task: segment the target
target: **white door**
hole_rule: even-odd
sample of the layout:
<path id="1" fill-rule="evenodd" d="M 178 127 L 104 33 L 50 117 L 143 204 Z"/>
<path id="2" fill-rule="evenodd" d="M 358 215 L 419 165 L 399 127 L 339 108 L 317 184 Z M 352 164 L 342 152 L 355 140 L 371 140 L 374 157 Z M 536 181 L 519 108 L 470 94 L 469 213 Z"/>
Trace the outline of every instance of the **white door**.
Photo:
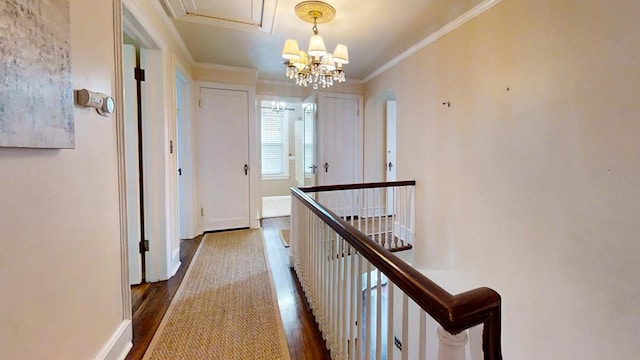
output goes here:
<path id="1" fill-rule="evenodd" d="M 386 182 L 396 181 L 396 110 L 397 102 L 391 100 L 387 101 L 386 120 Z M 388 214 L 393 214 L 393 191 L 388 191 L 387 196 L 387 206 Z"/>
<path id="2" fill-rule="evenodd" d="M 317 108 L 314 97 L 311 97 L 303 102 L 303 145 L 304 186 L 314 186 L 316 183 L 317 168 L 316 157 L 316 124 Z"/>
<path id="3" fill-rule="evenodd" d="M 250 223 L 249 198 L 249 166 L 248 95 L 247 91 L 242 91 L 206 88 L 201 88 L 201 98 L 198 120 L 198 157 L 199 191 L 203 231 L 208 231 L 237 228 L 249 227 Z"/>
<path id="4" fill-rule="evenodd" d="M 360 98 L 356 96 L 342 95 L 322 95 L 319 102 L 319 113 L 318 136 L 319 147 L 318 180 L 323 185 L 346 184 L 361 182 L 361 160 L 362 154 L 360 110 Z"/>
<path id="5" fill-rule="evenodd" d="M 360 119 L 361 98 L 359 96 L 322 94 L 319 99 L 318 106 L 318 157 L 317 180 L 322 185 L 352 184 L 361 182 L 362 144 L 361 136 L 362 123 Z M 344 197 L 335 197 L 336 193 L 327 193 L 321 195 L 318 200 L 340 216 L 352 216 L 358 213 L 359 198 L 354 196 Z"/>
<path id="6" fill-rule="evenodd" d="M 137 89 L 134 74 L 134 70 L 136 66 L 136 50 L 134 46 L 124 44 L 123 49 L 124 116 L 126 184 L 125 188 L 127 207 L 127 225 L 128 243 L 129 277 L 130 284 L 139 284 L 142 280 L 142 273 L 140 247 L 141 231 L 139 162 L 138 143 Z"/>

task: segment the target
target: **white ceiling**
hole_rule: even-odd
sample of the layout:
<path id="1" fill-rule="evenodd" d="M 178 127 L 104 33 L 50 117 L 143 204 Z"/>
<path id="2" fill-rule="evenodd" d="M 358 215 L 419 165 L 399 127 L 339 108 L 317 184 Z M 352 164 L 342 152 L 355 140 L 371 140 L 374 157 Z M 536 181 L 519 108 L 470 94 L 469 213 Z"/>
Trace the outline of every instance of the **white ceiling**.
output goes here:
<path id="1" fill-rule="evenodd" d="M 258 69 L 259 78 L 285 80 L 284 70 L 280 55 L 284 41 L 288 38 L 296 39 L 302 49 L 306 49 L 313 25 L 296 17 L 294 9 L 299 0 L 162 0 L 177 29 L 192 55 L 197 62 Z M 363 79 L 392 59 L 473 8 L 484 0 L 331 0 L 327 2 L 336 9 L 335 19 L 328 23 L 318 25 L 319 33 L 323 36 L 328 50 L 332 51 L 337 43 L 346 44 L 349 49 L 350 63 L 344 67 L 349 79 Z"/>

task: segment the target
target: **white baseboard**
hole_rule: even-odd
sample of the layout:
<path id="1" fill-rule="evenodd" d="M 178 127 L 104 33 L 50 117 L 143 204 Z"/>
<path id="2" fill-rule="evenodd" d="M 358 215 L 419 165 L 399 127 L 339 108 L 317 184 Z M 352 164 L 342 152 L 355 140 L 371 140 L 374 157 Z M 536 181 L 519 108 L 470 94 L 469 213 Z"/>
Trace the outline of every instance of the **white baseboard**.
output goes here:
<path id="1" fill-rule="evenodd" d="M 280 196 L 269 196 L 263 197 L 263 199 L 274 200 L 272 201 L 279 200 L 287 200 L 291 198 L 291 196 L 289 195 L 282 195 Z"/>
<path id="2" fill-rule="evenodd" d="M 124 360 L 132 347 L 132 325 L 131 320 L 123 320 L 110 339 L 103 347 L 100 352 L 96 355 L 95 360 Z"/>
<path id="3" fill-rule="evenodd" d="M 175 275 L 179 269 L 181 265 L 181 263 L 180 261 L 176 261 L 178 262 L 174 264 L 174 266 L 171 270 L 167 275 L 168 275 L 167 279 L 169 279 Z"/>

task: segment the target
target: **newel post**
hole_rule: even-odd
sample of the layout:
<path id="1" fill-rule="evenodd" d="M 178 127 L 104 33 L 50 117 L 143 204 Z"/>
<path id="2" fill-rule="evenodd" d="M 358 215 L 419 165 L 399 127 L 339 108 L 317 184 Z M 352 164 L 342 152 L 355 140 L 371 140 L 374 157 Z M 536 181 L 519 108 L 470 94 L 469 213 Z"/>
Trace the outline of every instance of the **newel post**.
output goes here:
<path id="1" fill-rule="evenodd" d="M 437 332 L 439 343 L 438 360 L 465 360 L 465 346 L 468 341 L 468 336 L 466 331 L 463 331 L 455 335 L 452 335 L 441 327 L 438 327 Z"/>

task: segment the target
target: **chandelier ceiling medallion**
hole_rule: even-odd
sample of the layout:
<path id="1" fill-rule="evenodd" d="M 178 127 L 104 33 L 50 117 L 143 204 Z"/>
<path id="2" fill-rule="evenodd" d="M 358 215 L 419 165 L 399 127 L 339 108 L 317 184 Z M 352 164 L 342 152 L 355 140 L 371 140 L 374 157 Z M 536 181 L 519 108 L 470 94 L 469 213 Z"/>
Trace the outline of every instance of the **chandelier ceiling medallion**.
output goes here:
<path id="1" fill-rule="evenodd" d="M 313 24 L 313 34 L 310 39 L 307 53 L 299 49 L 297 41 L 292 39 L 286 40 L 282 54 L 283 62 L 286 67 L 286 76 L 290 79 L 295 79 L 296 84 L 307 87 L 310 83 L 314 89 L 331 87 L 336 82 L 341 83 L 345 81 L 345 74 L 342 66 L 349 63 L 348 50 L 346 45 L 338 44 L 333 53 L 327 52 L 324 41 L 318 32 L 317 24 L 330 22 L 335 16 L 336 11 L 332 6 L 320 1 L 305 1 L 296 5 L 295 10 L 296 14 L 300 19 Z"/>

